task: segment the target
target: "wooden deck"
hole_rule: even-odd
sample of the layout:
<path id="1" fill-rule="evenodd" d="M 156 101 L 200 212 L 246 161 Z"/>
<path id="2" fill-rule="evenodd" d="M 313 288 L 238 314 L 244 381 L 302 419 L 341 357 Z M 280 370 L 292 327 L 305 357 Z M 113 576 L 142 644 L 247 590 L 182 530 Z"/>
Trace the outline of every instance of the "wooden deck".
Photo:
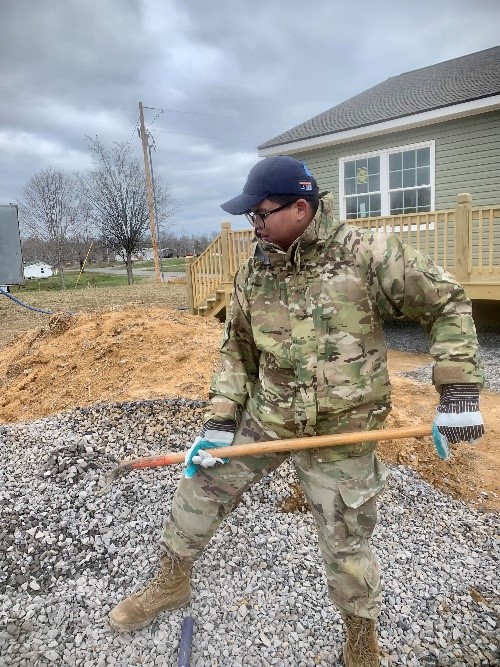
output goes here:
<path id="1" fill-rule="evenodd" d="M 457 206 L 452 209 L 425 213 L 358 219 L 349 222 L 367 229 L 395 232 L 407 242 L 427 255 L 453 275 L 464 287 L 470 299 L 500 301 L 500 205 L 485 207 L 473 207 L 470 194 L 459 194 L 457 198 Z M 253 229 L 243 230 L 232 230 L 229 222 L 222 222 L 221 233 L 200 256 L 191 260 L 188 264 L 187 276 L 189 307 L 193 314 L 217 316 L 224 320 L 226 306 L 232 289 L 233 278 L 239 266 L 249 257 L 254 236 Z"/>

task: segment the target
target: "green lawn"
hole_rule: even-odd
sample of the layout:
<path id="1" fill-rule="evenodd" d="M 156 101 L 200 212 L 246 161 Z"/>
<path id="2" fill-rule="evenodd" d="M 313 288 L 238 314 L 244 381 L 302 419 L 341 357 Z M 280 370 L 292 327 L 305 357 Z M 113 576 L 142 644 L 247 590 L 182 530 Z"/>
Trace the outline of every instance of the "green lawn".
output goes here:
<path id="1" fill-rule="evenodd" d="M 163 271 L 174 272 L 185 272 L 185 260 L 184 256 L 179 258 L 160 259 L 160 267 Z M 133 268 L 149 269 L 153 271 L 155 270 L 154 260 L 150 260 L 148 261 L 133 261 Z"/>
<path id="2" fill-rule="evenodd" d="M 105 287 L 118 287 L 127 285 L 127 275 L 109 275 L 97 273 L 84 273 L 80 275 L 78 271 L 65 271 L 64 276 L 65 286 L 67 290 Z M 61 291 L 61 279 L 59 275 L 55 275 L 48 278 L 27 280 L 25 284 L 19 291 Z M 135 285 L 141 283 L 145 279 L 138 276 L 134 276 Z"/>

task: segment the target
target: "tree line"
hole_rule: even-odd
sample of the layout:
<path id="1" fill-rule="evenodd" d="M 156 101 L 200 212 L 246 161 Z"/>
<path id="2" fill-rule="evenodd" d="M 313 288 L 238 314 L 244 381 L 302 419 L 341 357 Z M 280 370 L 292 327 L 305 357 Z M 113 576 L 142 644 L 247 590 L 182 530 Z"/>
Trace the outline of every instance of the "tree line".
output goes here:
<path id="1" fill-rule="evenodd" d="M 110 262 L 120 257 L 126 265 L 129 285 L 133 283 L 133 255 L 145 247 L 151 247 L 151 229 L 143 165 L 131 155 L 129 144 L 116 143 L 110 149 L 97 137 L 88 139 L 93 167 L 83 174 L 74 174 L 48 167 L 32 175 L 24 187 L 19 205 L 19 215 L 24 261 L 43 260 L 59 271 L 64 287 L 64 269 L 77 263 L 82 267 L 85 262 L 93 261 Z M 171 221 L 175 208 L 170 186 L 157 176 L 154 183 L 154 199 L 158 247 L 164 256 L 181 256 L 201 253 L 216 235 L 189 236 L 172 234 Z"/>

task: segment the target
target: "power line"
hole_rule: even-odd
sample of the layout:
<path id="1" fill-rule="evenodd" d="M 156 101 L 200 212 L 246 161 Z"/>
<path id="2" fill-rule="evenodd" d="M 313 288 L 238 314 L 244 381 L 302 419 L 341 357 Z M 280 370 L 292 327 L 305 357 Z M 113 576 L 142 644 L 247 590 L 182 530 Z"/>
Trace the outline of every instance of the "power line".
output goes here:
<path id="1" fill-rule="evenodd" d="M 159 111 L 147 127 L 150 127 L 163 112 L 169 112 L 173 113 L 193 115 L 236 120 L 251 120 L 254 122 L 268 123 L 277 124 L 277 121 L 264 121 L 242 117 L 219 115 L 200 112 L 184 111 L 160 108 L 143 105 L 143 109 Z M 188 136 L 207 139 L 230 141 L 242 140 L 241 136 L 236 136 L 206 135 L 202 135 L 195 133 L 188 133 L 178 132 L 157 128 L 154 132 L 182 136 Z M 134 134 L 138 127 L 140 119 L 138 119 L 135 126 L 128 144 L 129 146 Z M 148 131 L 146 135 L 151 136 Z M 248 139 L 242 141 L 253 141 Z"/>
<path id="2" fill-rule="evenodd" d="M 132 141 L 133 137 L 137 130 L 139 126 L 140 120 L 140 118 L 138 117 L 131 135 L 129 140 L 127 143 L 127 147 L 129 147 Z"/>
<path id="3" fill-rule="evenodd" d="M 234 140 L 242 137 L 228 137 L 220 136 L 202 135 L 190 133 L 182 133 L 158 129 L 154 132 L 159 133 L 164 133 L 185 136 L 190 136 L 202 138 L 215 139 Z"/>
<path id="4" fill-rule="evenodd" d="M 274 124 L 283 125 L 282 121 L 276 121 L 264 120 L 247 117 L 235 116 L 231 116 L 216 114 L 189 111 L 181 110 L 165 109 L 161 109 L 160 113 L 164 112 L 193 115 L 212 117 L 227 119 L 240 120 L 252 121 L 253 122 L 269 124 Z M 158 110 L 157 108 L 153 107 L 143 107 L 152 110 Z"/>
<path id="5" fill-rule="evenodd" d="M 156 115 L 150 123 L 149 123 L 147 127 L 150 127 L 155 121 L 163 112 L 163 109 L 160 109 Z"/>
<path id="6" fill-rule="evenodd" d="M 150 127 L 162 113 L 167 112 L 174 113 L 209 117 L 225 119 L 240 120 L 250 121 L 259 123 L 276 124 L 282 125 L 282 123 L 277 121 L 266 121 L 258 119 L 253 119 L 246 117 L 240 117 L 217 114 L 181 110 L 167 109 L 143 105 L 143 109 L 154 110 L 158 112 L 151 122 L 147 125 Z M 202 135 L 194 133 L 184 133 L 160 129 L 156 129 L 156 133 L 163 133 L 184 136 L 189 136 L 208 139 L 222 140 L 231 141 L 241 139 L 241 137 L 232 137 L 217 135 Z"/>

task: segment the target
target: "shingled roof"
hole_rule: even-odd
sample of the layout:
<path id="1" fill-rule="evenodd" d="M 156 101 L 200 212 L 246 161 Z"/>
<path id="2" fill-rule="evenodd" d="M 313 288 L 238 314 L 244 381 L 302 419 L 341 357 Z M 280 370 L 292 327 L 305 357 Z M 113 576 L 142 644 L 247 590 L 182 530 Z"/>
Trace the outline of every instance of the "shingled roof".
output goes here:
<path id="1" fill-rule="evenodd" d="M 258 149 L 263 149 L 362 127 L 411 115 L 488 97 L 500 94 L 500 46 L 492 48 L 392 77 L 260 145 Z"/>

